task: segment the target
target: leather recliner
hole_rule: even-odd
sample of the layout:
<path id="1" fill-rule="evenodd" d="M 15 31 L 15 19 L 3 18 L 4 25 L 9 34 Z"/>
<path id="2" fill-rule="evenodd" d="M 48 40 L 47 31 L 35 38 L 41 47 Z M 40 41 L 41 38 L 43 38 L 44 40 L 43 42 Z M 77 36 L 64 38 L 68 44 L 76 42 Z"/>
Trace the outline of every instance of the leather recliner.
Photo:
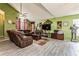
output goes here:
<path id="1" fill-rule="evenodd" d="M 17 45 L 15 46 L 21 47 L 19 48 L 23 48 L 32 44 L 33 42 L 33 40 L 31 36 L 26 36 L 21 33 L 17 31 L 11 30 L 7 30 L 8 35 L 11 41 Z"/>

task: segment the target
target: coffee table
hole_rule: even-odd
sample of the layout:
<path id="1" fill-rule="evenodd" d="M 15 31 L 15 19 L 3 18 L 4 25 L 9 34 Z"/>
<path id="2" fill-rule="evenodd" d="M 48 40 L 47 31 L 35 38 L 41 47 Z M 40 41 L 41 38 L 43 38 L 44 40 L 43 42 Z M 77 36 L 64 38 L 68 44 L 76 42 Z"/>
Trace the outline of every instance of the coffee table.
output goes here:
<path id="1" fill-rule="evenodd" d="M 32 38 L 35 40 L 40 40 L 41 39 L 41 35 L 36 34 L 32 34 Z"/>

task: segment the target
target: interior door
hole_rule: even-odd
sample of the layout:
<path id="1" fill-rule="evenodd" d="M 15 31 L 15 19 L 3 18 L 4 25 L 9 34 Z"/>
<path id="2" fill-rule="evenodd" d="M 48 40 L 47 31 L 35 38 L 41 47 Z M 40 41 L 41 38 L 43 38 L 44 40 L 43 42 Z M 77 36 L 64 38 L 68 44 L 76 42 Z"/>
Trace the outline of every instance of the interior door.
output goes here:
<path id="1" fill-rule="evenodd" d="M 0 11 L 0 37 L 3 37 L 4 35 L 4 21 L 5 15 L 3 11 L 1 9 Z"/>

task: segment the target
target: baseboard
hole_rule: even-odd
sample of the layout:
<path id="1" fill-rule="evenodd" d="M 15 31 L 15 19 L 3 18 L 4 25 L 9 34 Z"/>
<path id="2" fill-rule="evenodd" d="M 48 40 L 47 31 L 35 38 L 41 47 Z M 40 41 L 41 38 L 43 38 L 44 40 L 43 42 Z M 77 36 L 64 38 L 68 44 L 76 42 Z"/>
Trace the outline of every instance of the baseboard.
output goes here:
<path id="1" fill-rule="evenodd" d="M 4 38 L 4 36 L 0 36 L 0 38 Z"/>

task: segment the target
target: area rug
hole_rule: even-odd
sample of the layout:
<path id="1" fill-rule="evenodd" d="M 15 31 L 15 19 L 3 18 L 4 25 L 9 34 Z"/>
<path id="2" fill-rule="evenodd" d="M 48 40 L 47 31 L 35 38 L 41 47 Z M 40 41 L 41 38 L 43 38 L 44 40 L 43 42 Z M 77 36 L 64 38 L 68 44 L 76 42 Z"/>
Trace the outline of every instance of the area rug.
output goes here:
<path id="1" fill-rule="evenodd" d="M 49 40 L 47 39 L 43 39 L 45 38 L 41 39 L 34 42 L 37 43 L 38 45 L 42 45 L 41 46 L 46 44 Z"/>

